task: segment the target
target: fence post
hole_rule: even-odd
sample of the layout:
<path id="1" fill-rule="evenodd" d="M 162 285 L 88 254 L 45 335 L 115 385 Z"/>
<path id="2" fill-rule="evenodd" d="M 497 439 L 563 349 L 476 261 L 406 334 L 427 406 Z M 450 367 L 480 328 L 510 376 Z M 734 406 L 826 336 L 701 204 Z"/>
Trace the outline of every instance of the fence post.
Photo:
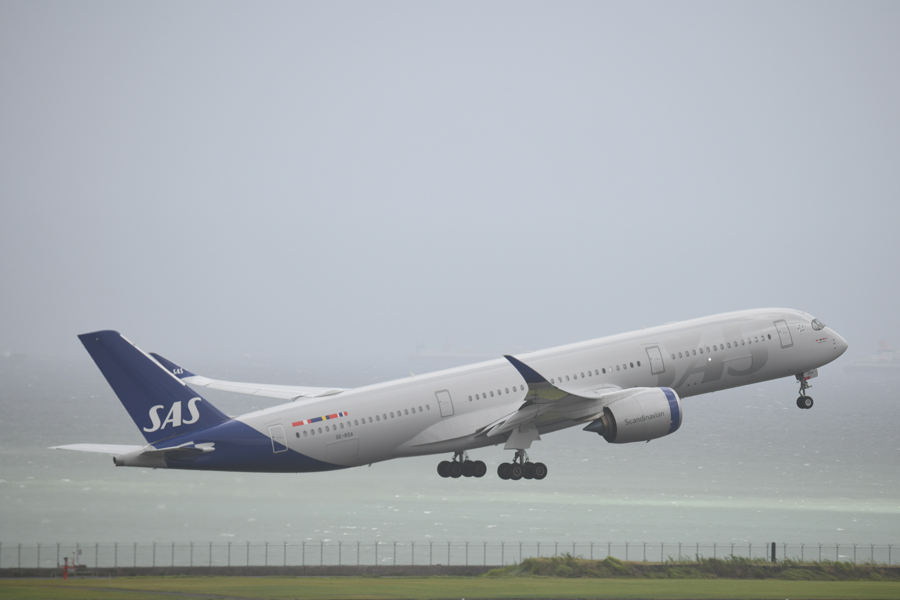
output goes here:
<path id="1" fill-rule="evenodd" d="M 607 557 L 611 556 L 611 542 L 608 542 L 608 548 Z"/>
<path id="2" fill-rule="evenodd" d="M 152 545 L 152 567 L 156 568 L 155 567 L 155 548 L 156 542 L 153 542 Z M 77 545 L 76 543 L 76 547 L 77 549 Z"/>
<path id="3" fill-rule="evenodd" d="M 662 563 L 665 562 L 664 555 L 664 542 L 661 542 L 660 558 L 660 562 Z"/>
<path id="4" fill-rule="evenodd" d="M 137 546 L 137 542 L 135 542 L 133 546 L 133 567 L 136 567 L 136 560 Z"/>
<path id="5" fill-rule="evenodd" d="M 40 554 L 41 546 L 39 542 L 37 545 L 37 567 L 40 568 Z"/>
<path id="6" fill-rule="evenodd" d="M 59 566 L 60 550 L 60 543 L 57 543 L 57 555 L 56 560 L 57 566 Z M 2 548 L 2 544 L 0 544 L 0 548 Z"/>
<path id="7" fill-rule="evenodd" d="M 537 542 L 537 558 L 540 558 L 540 542 Z"/>
<path id="8" fill-rule="evenodd" d="M 855 542 L 853 545 L 853 559 L 854 565 L 857 561 L 857 559 L 856 552 L 857 545 Z"/>
<path id="9" fill-rule="evenodd" d="M 554 557 L 558 557 L 558 542 L 554 542 Z"/>
<path id="10" fill-rule="evenodd" d="M 484 544 L 483 561 L 483 566 L 486 566 L 486 551 L 487 543 L 485 540 Z"/>
<path id="11" fill-rule="evenodd" d="M 448 546 L 447 559 L 447 563 L 448 567 L 450 565 L 451 547 L 451 543 L 449 540 L 447 546 Z"/>
<path id="12" fill-rule="evenodd" d="M 874 544 L 872 544 L 870 545 L 871 553 L 870 558 L 870 562 L 874 564 Z"/>
<path id="13" fill-rule="evenodd" d="M 265 545 L 264 566 L 267 567 L 268 565 L 268 548 L 269 542 L 267 541 L 263 543 L 265 544 Z"/>
<path id="14" fill-rule="evenodd" d="M 21 570 L 21 543 L 18 543 L 18 547 L 17 551 L 18 555 L 17 562 L 17 568 Z"/>
<path id="15" fill-rule="evenodd" d="M 212 565 L 212 543 L 210 540 L 209 545 L 209 567 L 213 566 Z"/>
<path id="16" fill-rule="evenodd" d="M 467 540 L 465 543 L 465 566 L 468 566 L 468 549 L 469 543 Z"/>
<path id="17" fill-rule="evenodd" d="M 192 569 L 193 565 L 193 551 L 194 543 L 192 540 L 190 543 L 190 550 L 189 565 Z"/>
<path id="18" fill-rule="evenodd" d="M 397 542 L 393 540 L 393 552 L 392 565 L 396 565 L 397 564 L 396 557 L 396 552 Z"/>
<path id="19" fill-rule="evenodd" d="M 339 557 L 338 566 L 342 566 L 342 540 L 338 540 L 339 552 Z"/>
<path id="20" fill-rule="evenodd" d="M 283 542 L 283 566 L 287 567 L 286 566 L 286 553 L 287 541 Z"/>
<path id="21" fill-rule="evenodd" d="M 250 565 L 250 543 L 249 539 L 246 543 L 246 566 L 249 567 Z"/>
<path id="22" fill-rule="evenodd" d="M 522 561 L 522 543 L 520 540 L 519 545 L 519 563 L 523 562 Z"/>
<path id="23" fill-rule="evenodd" d="M 230 567 L 230 550 L 232 542 L 230 540 L 227 544 L 227 566 Z"/>
<path id="24" fill-rule="evenodd" d="M 505 542 L 501 541 L 501 566 L 505 566 L 505 548 L 504 543 Z"/>
<path id="25" fill-rule="evenodd" d="M 645 542 L 643 542 L 643 562 L 646 562 L 646 549 L 647 543 Z"/>
<path id="26" fill-rule="evenodd" d="M 840 544 L 836 544 L 836 556 L 835 560 L 838 561 L 839 561 L 839 548 Z"/>
<path id="27" fill-rule="evenodd" d="M 378 542 L 376 539 L 375 546 L 375 564 L 377 567 L 378 563 L 378 559 L 377 555 L 378 551 Z"/>
<path id="28" fill-rule="evenodd" d="M 429 542 L 429 565 L 430 567 L 433 563 L 433 540 Z"/>
<path id="29" fill-rule="evenodd" d="M 732 541 L 731 546 L 731 557 L 734 558 L 734 547 L 735 545 Z"/>
<path id="30" fill-rule="evenodd" d="M 801 562 L 804 562 L 804 559 L 805 555 L 804 550 L 805 544 L 803 543 L 801 543 Z"/>
<path id="31" fill-rule="evenodd" d="M 176 543 L 172 542 L 171 547 L 171 566 L 174 567 L 175 561 L 175 544 Z"/>
<path id="32" fill-rule="evenodd" d="M 715 542 L 713 543 L 714 553 L 714 559 L 717 558 L 717 543 Z"/>
<path id="33" fill-rule="evenodd" d="M 889 560 L 888 561 L 888 565 L 892 565 L 891 556 L 892 545 L 890 543 L 888 546 L 888 551 L 889 557 L 888 555 Z"/>
<path id="34" fill-rule="evenodd" d="M 699 542 L 696 543 L 695 552 L 695 557 L 699 562 L 699 556 L 700 558 L 699 551 Z"/>
<path id="35" fill-rule="evenodd" d="M 413 567 L 415 563 L 414 560 L 414 554 L 415 542 L 413 541 L 411 541 L 411 564 Z"/>
<path id="36" fill-rule="evenodd" d="M 360 566 L 360 543 L 361 542 L 357 541 L 357 566 Z"/>
<path id="37" fill-rule="evenodd" d="M 626 542 L 625 545 L 626 552 L 625 553 L 625 560 L 627 563 L 629 556 L 629 542 Z"/>
<path id="38" fill-rule="evenodd" d="M 301 566 L 305 568 L 305 540 L 304 540 L 300 543 L 302 544 L 301 565 Z"/>
<path id="39" fill-rule="evenodd" d="M 752 560 L 752 543 L 748 543 L 748 558 Z"/>
<path id="40" fill-rule="evenodd" d="M 682 559 L 682 542 L 678 542 L 678 558 L 680 562 Z"/>
<path id="41" fill-rule="evenodd" d="M 320 566 L 323 566 L 324 562 L 324 540 L 320 541 Z"/>
<path id="42" fill-rule="evenodd" d="M 820 563 L 822 559 L 821 557 L 822 551 L 821 553 L 822 548 L 822 544 L 820 542 L 818 545 L 818 560 Z"/>
<path id="43" fill-rule="evenodd" d="M 783 560 L 787 560 L 788 559 L 787 548 L 787 543 L 783 543 Z"/>
<path id="44" fill-rule="evenodd" d="M 590 542 L 590 558 L 592 561 L 594 557 L 593 554 L 593 550 L 594 542 Z"/>

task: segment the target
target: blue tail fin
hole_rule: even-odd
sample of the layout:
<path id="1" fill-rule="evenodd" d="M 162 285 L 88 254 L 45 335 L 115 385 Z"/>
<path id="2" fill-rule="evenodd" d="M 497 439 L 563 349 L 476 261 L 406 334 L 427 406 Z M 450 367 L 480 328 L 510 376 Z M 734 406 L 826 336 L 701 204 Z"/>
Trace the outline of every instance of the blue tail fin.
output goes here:
<path id="1" fill-rule="evenodd" d="M 210 427 L 228 420 L 228 417 L 215 408 L 153 359 L 115 331 L 98 331 L 78 336 L 104 376 L 148 442 L 152 444 L 175 436 Z"/>

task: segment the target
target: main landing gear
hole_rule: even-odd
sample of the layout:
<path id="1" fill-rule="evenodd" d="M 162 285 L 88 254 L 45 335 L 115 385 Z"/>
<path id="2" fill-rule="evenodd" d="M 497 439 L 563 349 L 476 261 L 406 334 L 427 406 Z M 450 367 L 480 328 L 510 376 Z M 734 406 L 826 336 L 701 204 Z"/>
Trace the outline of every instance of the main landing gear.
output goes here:
<path id="1" fill-rule="evenodd" d="M 541 480 L 547 476 L 548 470 L 545 464 L 539 462 L 533 463 L 529 461 L 525 450 L 519 448 L 516 452 L 515 457 L 511 463 L 501 463 L 498 467 L 497 472 L 499 477 L 504 480 L 534 479 Z"/>
<path id="2" fill-rule="evenodd" d="M 796 375 L 797 380 L 800 382 L 800 395 L 798 398 L 796 403 L 799 408 L 804 409 L 811 409 L 814 403 L 813 399 L 805 394 L 806 390 L 811 387 L 807 378 L 802 375 Z"/>
<path id="3" fill-rule="evenodd" d="M 437 468 L 438 474 L 444 478 L 475 477 L 479 478 L 484 476 L 488 469 L 483 461 L 471 461 L 465 452 L 456 452 L 452 461 L 441 461 Z"/>

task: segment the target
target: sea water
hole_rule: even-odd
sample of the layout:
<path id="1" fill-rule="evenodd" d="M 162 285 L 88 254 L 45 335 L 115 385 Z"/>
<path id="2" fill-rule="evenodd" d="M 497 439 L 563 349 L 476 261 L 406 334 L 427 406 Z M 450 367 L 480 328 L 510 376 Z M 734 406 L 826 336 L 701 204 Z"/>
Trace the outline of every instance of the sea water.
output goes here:
<path id="1" fill-rule="evenodd" d="M 187 542 L 364 543 L 400 541 L 423 543 L 575 543 L 738 544 L 774 541 L 816 544 L 900 544 L 900 404 L 895 381 L 844 378 L 837 368 L 824 367 L 810 392 L 816 403 L 810 411 L 796 408 L 797 383 L 788 379 L 683 399 L 684 422 L 676 434 L 647 443 L 614 445 L 578 427 L 546 435 L 528 450 L 529 458 L 549 466 L 546 480 L 503 481 L 496 476 L 496 465 L 513 457 L 500 446 L 472 451 L 470 457 L 488 463 L 488 474 L 482 478 L 441 479 L 435 465 L 451 455 L 408 458 L 333 472 L 300 474 L 266 474 L 115 468 L 108 455 L 50 450 L 49 446 L 82 442 L 143 444 L 142 436 L 91 361 L 31 358 L 0 364 L 0 540 L 5 553 L 14 544 Z M 275 383 L 350 387 L 408 375 L 406 364 L 374 361 L 350 367 L 339 363 L 299 367 L 283 364 L 198 365 L 197 370 L 212 377 Z M 203 390 L 203 395 L 227 414 L 238 414 L 273 404 L 264 399 Z"/>

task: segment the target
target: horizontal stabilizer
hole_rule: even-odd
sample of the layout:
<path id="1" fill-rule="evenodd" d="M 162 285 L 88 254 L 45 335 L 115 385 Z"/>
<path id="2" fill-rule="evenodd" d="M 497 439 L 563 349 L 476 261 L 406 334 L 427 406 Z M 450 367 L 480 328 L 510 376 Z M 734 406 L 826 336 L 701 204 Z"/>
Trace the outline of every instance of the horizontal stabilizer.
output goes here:
<path id="1" fill-rule="evenodd" d="M 116 455 L 129 453 L 140 450 L 144 446 L 134 445 L 100 444 L 80 443 L 78 444 L 73 444 L 50 447 L 50 449 L 57 449 L 90 452 L 112 454 Z"/>

